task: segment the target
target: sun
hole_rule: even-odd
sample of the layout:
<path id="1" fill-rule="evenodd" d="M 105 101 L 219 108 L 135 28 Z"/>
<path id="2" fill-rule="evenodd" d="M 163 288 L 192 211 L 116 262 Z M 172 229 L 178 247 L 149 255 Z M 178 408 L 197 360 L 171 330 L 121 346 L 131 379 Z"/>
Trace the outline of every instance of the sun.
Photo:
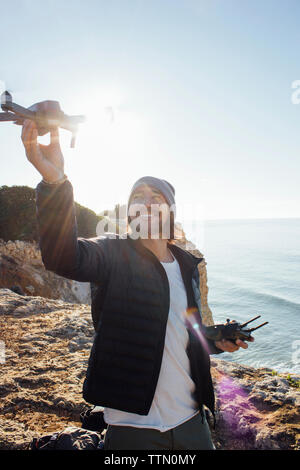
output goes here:
<path id="1" fill-rule="evenodd" d="M 63 152 L 65 160 L 65 172 L 73 183 L 75 191 L 74 196 L 83 204 L 89 207 L 97 207 L 97 212 L 115 205 L 116 203 L 126 203 L 127 193 L 127 180 L 143 166 L 145 161 L 151 162 L 151 126 L 148 118 L 144 115 L 142 110 L 134 105 L 135 97 L 129 98 L 117 90 L 100 90 L 96 91 L 91 88 L 83 92 L 81 96 L 76 98 L 76 104 L 79 108 L 81 113 L 86 116 L 86 121 L 80 125 L 76 140 L 75 148 L 70 148 L 70 133 L 64 130 L 60 133 Z"/>
<path id="2" fill-rule="evenodd" d="M 77 141 L 78 152 L 84 152 L 88 155 L 96 149 L 106 158 L 110 156 L 115 157 L 127 154 L 134 154 L 133 149 L 139 146 L 142 141 L 144 131 L 142 118 L 125 104 L 124 100 L 119 92 L 115 90 L 105 90 L 91 93 L 92 100 L 83 99 L 83 107 L 86 118 L 86 122 L 80 126 Z"/>

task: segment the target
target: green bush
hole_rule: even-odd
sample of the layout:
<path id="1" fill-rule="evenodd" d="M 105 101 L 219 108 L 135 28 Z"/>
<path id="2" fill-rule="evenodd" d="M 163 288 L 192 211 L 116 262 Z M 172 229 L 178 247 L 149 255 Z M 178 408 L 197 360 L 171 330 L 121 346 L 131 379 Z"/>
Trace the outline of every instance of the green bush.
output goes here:
<path id="1" fill-rule="evenodd" d="M 38 241 L 38 228 L 36 216 L 36 208 L 35 189 L 25 186 L 0 186 L 0 237 L 6 241 L 11 240 L 34 241 Z M 75 210 L 78 228 L 78 236 L 88 238 L 96 236 L 96 228 L 98 221 L 103 218 L 91 210 L 75 202 Z"/>
<path id="2" fill-rule="evenodd" d="M 0 189 L 0 237 L 6 241 L 11 240 L 21 240 L 25 241 L 36 240 L 38 239 L 38 230 L 36 218 L 35 199 L 35 190 L 26 186 L 14 186 L 10 187 L 6 186 L 2 186 Z"/>
<path id="3" fill-rule="evenodd" d="M 78 229 L 78 236 L 86 238 L 96 237 L 96 231 L 97 223 L 104 217 L 96 215 L 96 213 L 89 209 L 75 202 L 75 210 Z"/>
<path id="4" fill-rule="evenodd" d="M 289 381 L 290 386 L 297 388 L 300 388 L 300 380 L 297 380 L 299 381 L 293 379 L 289 373 L 287 376 L 288 383 Z"/>

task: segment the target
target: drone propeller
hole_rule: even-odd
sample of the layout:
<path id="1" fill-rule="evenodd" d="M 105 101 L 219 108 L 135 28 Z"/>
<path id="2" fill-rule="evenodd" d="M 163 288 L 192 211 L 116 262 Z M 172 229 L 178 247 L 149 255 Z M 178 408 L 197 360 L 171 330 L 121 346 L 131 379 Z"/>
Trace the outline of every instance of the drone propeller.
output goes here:
<path id="1" fill-rule="evenodd" d="M 71 148 L 75 147 L 75 138 L 79 124 L 85 121 L 85 116 L 80 115 L 76 116 L 69 116 L 63 113 L 60 108 L 58 103 L 54 101 L 55 107 L 54 105 L 55 112 L 47 114 L 25 108 L 13 102 L 11 94 L 6 90 L 1 95 L 1 107 L 4 112 L 0 114 L 0 121 L 14 121 L 14 124 L 22 125 L 25 119 L 29 119 L 36 122 L 39 130 L 39 135 L 43 135 L 48 132 L 51 128 L 58 127 L 64 128 L 72 133 Z"/>

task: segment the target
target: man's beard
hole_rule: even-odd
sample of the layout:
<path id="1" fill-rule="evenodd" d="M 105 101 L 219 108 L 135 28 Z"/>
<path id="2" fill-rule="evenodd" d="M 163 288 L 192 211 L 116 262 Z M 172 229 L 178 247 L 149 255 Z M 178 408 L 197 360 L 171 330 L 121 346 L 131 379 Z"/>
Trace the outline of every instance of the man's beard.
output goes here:
<path id="1" fill-rule="evenodd" d="M 129 221 L 129 226 L 134 219 L 139 219 L 139 223 L 135 227 L 138 233 L 142 234 L 142 238 L 153 239 L 170 239 L 171 235 L 171 227 L 167 227 L 171 225 L 170 218 L 165 221 L 163 226 L 162 216 L 160 213 L 158 218 L 149 214 L 146 215 L 142 215 L 132 218 L 130 216 L 128 217 Z"/>

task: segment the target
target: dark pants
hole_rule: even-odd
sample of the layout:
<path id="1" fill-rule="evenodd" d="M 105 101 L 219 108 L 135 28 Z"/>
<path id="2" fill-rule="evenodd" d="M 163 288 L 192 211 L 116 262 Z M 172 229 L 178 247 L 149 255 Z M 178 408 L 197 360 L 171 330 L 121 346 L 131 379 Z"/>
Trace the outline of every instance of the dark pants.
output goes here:
<path id="1" fill-rule="evenodd" d="M 104 450 L 151 450 L 155 449 L 176 450 L 216 450 L 212 441 L 209 427 L 205 415 L 202 422 L 201 413 L 198 414 L 182 424 L 165 432 L 160 432 L 159 430 L 148 428 L 139 428 L 128 426 L 108 425 L 105 436 L 104 446 Z"/>

